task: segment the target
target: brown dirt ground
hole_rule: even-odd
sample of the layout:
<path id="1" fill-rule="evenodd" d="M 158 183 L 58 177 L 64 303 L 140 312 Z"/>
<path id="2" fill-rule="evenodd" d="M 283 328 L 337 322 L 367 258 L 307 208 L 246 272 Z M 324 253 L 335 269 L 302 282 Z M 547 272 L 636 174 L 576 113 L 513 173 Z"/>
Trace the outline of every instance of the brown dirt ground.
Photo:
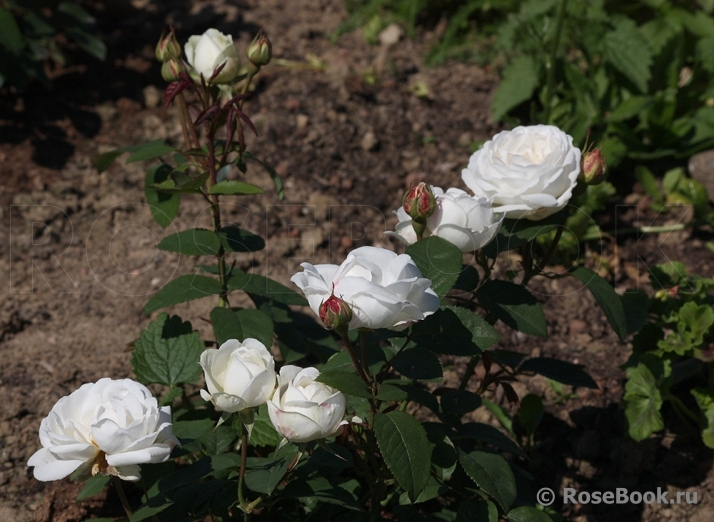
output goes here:
<path id="1" fill-rule="evenodd" d="M 96 155 L 116 147 L 159 138 L 179 143 L 181 133 L 174 113 L 159 106 L 163 83 L 152 54 L 155 41 L 168 23 L 176 24 L 181 39 L 212 26 L 232 34 L 244 45 L 261 25 L 271 35 L 275 56 L 287 62 L 264 68 L 256 93 L 246 106 L 260 134 L 249 139 L 249 147 L 278 169 L 286 181 L 286 199 L 281 202 L 271 193 L 225 206 L 224 217 L 268 238 L 266 250 L 237 262 L 286 283 L 301 261 L 340 262 L 347 250 L 366 243 L 401 249 L 381 235 L 397 221 L 391 214 L 405 188 L 424 176 L 437 185 L 460 186 L 460 170 L 467 162 L 473 142 L 487 139 L 499 129 L 490 122 L 488 103 L 497 78 L 475 66 L 453 63 L 430 70 L 420 58 L 432 35 L 422 33 L 415 42 L 404 39 L 391 46 L 367 47 L 359 33 L 345 35 L 334 45 L 328 39 L 346 15 L 340 0 L 160 2 L 137 1 L 92 3 L 110 52 L 107 60 L 57 71 L 52 94 L 33 88 L 22 97 L 6 92 L 0 96 L 0 273 L 4 275 L 0 319 L 0 521 L 80 521 L 93 516 L 122 516 L 113 491 L 83 502 L 73 501 L 80 486 L 67 480 L 48 484 L 35 481 L 25 462 L 38 447 L 37 426 L 56 401 L 89 380 L 130 376 L 129 355 L 123 350 L 149 321 L 140 311 L 149 296 L 174 276 L 191 271 L 195 261 L 153 248 L 167 232 L 154 223 L 142 195 L 144 165 L 119 162 L 100 176 L 92 166 Z M 601 389 L 577 391 L 577 398 L 559 402 L 544 378 L 535 377 L 515 385 L 520 397 L 532 392 L 545 397 L 548 407 L 529 470 L 536 478 L 533 487 L 655 491 L 657 487 L 699 492 L 698 506 L 568 506 L 562 511 L 568 521 L 713 521 L 712 454 L 681 434 L 668 432 L 638 444 L 628 438 L 621 403 L 625 375 L 620 369 L 631 349 L 617 341 L 591 296 L 569 280 L 532 283 L 544 306 L 551 336 L 545 341 L 502 329 L 501 348 L 584 363 Z M 712 275 L 714 264 L 701 235 L 684 232 L 663 237 L 629 238 L 602 248 L 613 269 L 607 274 L 618 290 L 647 285 L 646 266 L 681 258 L 693 272 Z M 203 202 L 183 201 L 175 229 L 209 225 Z M 209 316 L 209 303 L 199 301 L 175 307 L 174 312 L 190 320 L 208 337 L 206 323 L 195 318 Z M 445 360 L 447 382 L 456 382 L 465 362 L 456 358 Z M 637 216 L 611 208 L 603 218 L 632 224 Z M 251 165 L 247 180 L 270 188 L 269 177 Z M 636 192 L 627 200 L 647 214 L 646 198 Z M 428 87 L 429 97 L 415 97 L 412 89 L 421 82 Z M 486 412 L 477 410 L 473 419 L 494 422 Z M 505 272 L 509 261 L 504 257 L 498 268 Z"/>

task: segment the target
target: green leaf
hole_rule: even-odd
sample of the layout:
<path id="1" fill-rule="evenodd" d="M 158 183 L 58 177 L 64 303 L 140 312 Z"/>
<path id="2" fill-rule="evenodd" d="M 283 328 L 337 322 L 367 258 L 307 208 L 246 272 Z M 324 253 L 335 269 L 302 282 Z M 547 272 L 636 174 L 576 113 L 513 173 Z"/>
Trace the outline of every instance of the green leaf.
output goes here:
<path id="1" fill-rule="evenodd" d="M 508 512 L 507 517 L 508 521 L 513 522 L 553 522 L 551 518 L 544 512 L 532 507 L 526 506 L 520 506 Z"/>
<path id="2" fill-rule="evenodd" d="M 526 360 L 518 369 L 519 372 L 532 372 L 536 373 L 563 384 L 579 387 L 583 387 L 597 389 L 598 387 L 592 377 L 583 370 L 584 366 L 574 364 L 554 358 L 538 357 Z"/>
<path id="3" fill-rule="evenodd" d="M 234 270 L 228 282 L 228 286 L 229 290 L 242 290 L 250 294 L 254 294 L 267 297 L 276 302 L 291 305 L 296 305 L 307 306 L 308 302 L 304 297 L 293 290 L 269 278 L 253 273 L 249 273 L 239 270 Z"/>
<path id="4" fill-rule="evenodd" d="M 281 498 L 304 498 L 319 502 L 334 504 L 348 509 L 354 511 L 362 511 L 361 507 L 355 500 L 353 495 L 345 489 L 337 485 L 325 477 L 319 476 L 308 480 L 291 480 L 285 488 L 280 494 Z"/>
<path id="5" fill-rule="evenodd" d="M 165 229 L 172 222 L 177 213 L 180 202 L 180 194 L 169 194 L 155 190 L 152 186 L 164 182 L 168 177 L 172 169 L 169 165 L 163 164 L 151 167 L 147 172 L 144 189 L 147 203 L 156 222 Z"/>
<path id="6" fill-rule="evenodd" d="M 402 351 L 391 360 L 392 367 L 401 374 L 412 379 L 443 379 L 443 369 L 439 360 L 432 352 L 424 348 L 417 347 Z"/>
<path id="7" fill-rule="evenodd" d="M 498 510 L 495 504 L 488 500 L 482 499 L 468 499 L 460 504 L 455 522 L 498 522 Z"/>
<path id="8" fill-rule="evenodd" d="M 394 384 L 394 386 L 407 393 L 408 400 L 415 402 L 430 409 L 433 412 L 438 415 L 440 412 L 439 403 L 433 394 L 426 390 L 413 385 L 399 384 Z"/>
<path id="9" fill-rule="evenodd" d="M 200 174 L 195 177 L 191 177 L 183 172 L 174 170 L 169 177 L 160 183 L 152 185 L 152 189 L 171 194 L 198 194 L 208 178 L 210 174 L 206 173 Z"/>
<path id="10" fill-rule="evenodd" d="M 488 348 L 500 338 L 494 328 L 478 315 L 461 307 L 443 306 L 425 320 L 417 322 L 412 328 L 412 340 L 418 345 L 438 353 L 452 355 L 475 355 Z"/>
<path id="11" fill-rule="evenodd" d="M 518 417 L 522 426 L 525 428 L 527 434 L 530 436 L 534 435 L 544 416 L 544 409 L 542 399 L 538 396 L 534 394 L 528 394 L 521 400 L 518 412 Z"/>
<path id="12" fill-rule="evenodd" d="M 191 331 L 191 324 L 187 322 L 182 322 L 178 316 L 169 317 L 168 313 L 162 313 L 143 330 L 135 344 L 131 359 L 132 367 L 139 381 L 145 383 L 159 383 L 171 386 L 184 382 L 191 383 L 197 381 L 201 374 L 201 368 L 198 363 L 201 354 L 205 347 L 197 331 Z"/>
<path id="13" fill-rule="evenodd" d="M 161 140 L 156 140 L 151 142 L 145 143 L 128 150 L 133 152 L 126 161 L 127 164 L 134 162 L 151 160 L 170 153 L 176 151 L 174 147 L 166 144 Z"/>
<path id="14" fill-rule="evenodd" d="M 622 342 L 627 337 L 627 327 L 625 311 L 620 297 L 615 292 L 611 285 L 591 270 L 585 267 L 578 267 L 569 273 L 577 278 L 585 284 L 595 298 L 610 324 Z"/>
<path id="15" fill-rule="evenodd" d="M 609 121 L 615 122 L 627 120 L 638 115 L 640 113 L 650 107 L 654 102 L 654 98 L 649 96 L 631 96 L 620 104 L 608 117 Z"/>
<path id="16" fill-rule="evenodd" d="M 144 313 L 149 314 L 156 310 L 203 297 L 220 294 L 223 290 L 220 281 L 210 277 L 197 275 L 184 275 L 173 280 L 160 289 L 149 301 L 144 308 Z"/>
<path id="17" fill-rule="evenodd" d="M 161 250 L 180 253 L 186 255 L 198 256 L 203 255 L 217 255 L 220 248 L 221 243 L 217 234 L 211 230 L 201 229 L 189 229 L 167 236 L 156 246 Z"/>
<path id="18" fill-rule="evenodd" d="M 478 394 L 465 390 L 452 389 L 446 391 L 442 394 L 440 403 L 442 412 L 447 415 L 454 415 L 459 416 L 472 411 L 481 406 L 482 402 L 481 398 Z"/>
<path id="19" fill-rule="evenodd" d="M 479 441 L 484 442 L 523 458 L 527 458 L 527 456 L 519 446 L 513 441 L 495 427 L 487 424 L 475 422 L 471 422 L 465 424 L 459 428 L 459 433 L 463 436 L 473 438 Z"/>
<path id="20" fill-rule="evenodd" d="M 96 495 L 105 489 L 109 484 L 111 477 L 100 474 L 88 478 L 77 496 L 76 500 L 81 501 Z"/>
<path id="21" fill-rule="evenodd" d="M 23 49 L 25 42 L 13 14 L 5 8 L 0 7 L 0 46 L 4 47 L 14 54 L 18 54 Z"/>
<path id="22" fill-rule="evenodd" d="M 253 338 L 258 340 L 268 348 L 272 345 L 273 339 L 274 324 L 268 315 L 260 310 L 254 309 L 243 309 L 235 311 L 222 307 L 215 307 L 211 312 L 210 316 L 213 328 L 219 346 L 230 339 L 236 339 L 242 342 L 248 338 Z"/>
<path id="23" fill-rule="evenodd" d="M 617 25 L 616 29 L 606 34 L 604 38 L 605 56 L 610 64 L 633 83 L 642 93 L 647 92 L 647 83 L 651 76 L 650 67 L 652 63 L 652 55 L 646 38 L 638 29 L 633 21 L 628 19 Z"/>
<path id="24" fill-rule="evenodd" d="M 176 420 L 173 424 L 173 434 L 180 439 L 183 445 L 185 445 L 189 442 L 199 439 L 208 433 L 212 431 L 216 424 L 214 420 L 209 418 L 203 418 L 205 419 L 187 420 Z"/>
<path id="25" fill-rule="evenodd" d="M 265 248 L 265 242 L 263 238 L 255 234 L 244 229 L 233 226 L 222 226 L 218 233 L 221 243 L 227 252 L 236 252 L 241 253 L 256 252 Z"/>
<path id="26" fill-rule="evenodd" d="M 700 409 L 701 413 L 702 439 L 705 445 L 710 448 L 714 448 L 714 398 L 711 391 L 699 388 L 691 389 L 691 394 L 695 399 Z"/>
<path id="27" fill-rule="evenodd" d="M 376 398 L 383 401 L 400 401 L 408 399 L 408 393 L 402 389 L 395 385 L 391 384 L 384 384 L 380 387 Z"/>
<path id="28" fill-rule="evenodd" d="M 651 434 L 664 428 L 664 423 L 660 411 L 663 401 L 654 376 L 648 367 L 640 362 L 635 368 L 627 368 L 628 381 L 626 385 L 624 399 L 627 404 L 625 413 L 629 426 L 629 433 L 632 438 L 638 441 L 648 438 Z"/>
<path id="29" fill-rule="evenodd" d="M 107 152 L 99 156 L 96 161 L 96 166 L 99 173 L 103 172 L 121 155 L 127 152 L 133 152 L 127 161 L 127 163 L 144 160 L 153 159 L 169 153 L 175 151 L 175 148 L 164 143 L 163 140 L 155 140 L 153 141 L 139 144 L 131 146 L 123 147 Z"/>
<path id="30" fill-rule="evenodd" d="M 650 298 L 644 290 L 639 289 L 635 292 L 629 291 L 624 293 L 621 297 L 622 304 L 626 314 L 627 334 L 633 334 L 639 332 L 647 322 L 649 313 L 650 303 Z"/>
<path id="31" fill-rule="evenodd" d="M 415 243 L 406 248 L 406 253 L 412 258 L 424 277 L 433 281 L 431 286 L 441 300 L 447 293 L 457 280 L 461 272 L 462 260 L 462 252 L 452 244 L 436 235 Z"/>
<path id="32" fill-rule="evenodd" d="M 225 180 L 219 182 L 210 188 L 209 194 L 230 195 L 248 195 L 263 194 L 265 190 L 253 184 L 241 181 L 231 180 Z"/>
<path id="33" fill-rule="evenodd" d="M 346 394 L 358 397 L 367 398 L 373 398 L 365 382 L 359 376 L 354 369 L 353 371 L 322 371 L 316 380 L 334 388 Z"/>
<path id="34" fill-rule="evenodd" d="M 428 422 L 422 424 L 425 430 L 431 447 L 431 464 L 435 474 L 439 480 L 445 481 L 451 477 L 456 468 L 458 459 L 455 447 L 448 435 L 445 426 L 439 423 L 432 423 Z"/>
<path id="35" fill-rule="evenodd" d="M 477 296 L 480 304 L 508 326 L 524 333 L 541 337 L 547 337 L 547 325 L 543 311 L 537 299 L 523 286 L 500 280 L 492 280 L 483 285 L 479 290 Z"/>
<path id="36" fill-rule="evenodd" d="M 538 69 L 536 61 L 530 56 L 525 55 L 516 58 L 503 70 L 501 82 L 493 96 L 491 105 L 492 117 L 492 121 L 499 121 L 511 110 L 532 97 L 538 83 Z"/>
<path id="37" fill-rule="evenodd" d="M 245 482 L 248 488 L 256 492 L 270 495 L 280 482 L 284 476 L 293 457 L 291 454 L 289 457 L 285 456 L 273 460 L 265 464 L 262 469 L 253 470 L 248 472 L 245 476 Z"/>
<path id="38" fill-rule="evenodd" d="M 474 266 L 470 265 L 462 265 L 460 273 L 456 282 L 453 287 L 453 290 L 461 290 L 465 292 L 470 292 L 476 289 L 478 285 L 480 277 L 478 272 Z"/>
<path id="39" fill-rule="evenodd" d="M 484 492 L 492 498 L 507 512 L 516 497 L 516 480 L 508 463 L 504 458 L 497 454 L 478 451 L 467 453 L 459 448 L 459 460 L 465 471 Z"/>
<path id="40" fill-rule="evenodd" d="M 393 411 L 387 414 L 377 413 L 375 417 L 374 428 L 378 444 L 386 464 L 395 477 L 400 486 L 407 492 L 410 500 L 415 501 L 426 486 L 429 478 L 430 468 L 430 447 L 425 430 L 415 418 L 405 412 L 399 411 Z"/>

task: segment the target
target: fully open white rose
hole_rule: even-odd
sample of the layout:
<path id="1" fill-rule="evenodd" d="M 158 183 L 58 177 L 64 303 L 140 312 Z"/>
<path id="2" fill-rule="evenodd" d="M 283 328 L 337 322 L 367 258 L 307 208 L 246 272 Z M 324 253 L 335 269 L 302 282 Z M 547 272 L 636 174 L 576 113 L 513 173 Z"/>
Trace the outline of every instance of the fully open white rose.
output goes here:
<path id="1" fill-rule="evenodd" d="M 303 271 L 294 275 L 291 279 L 304 293 L 313 311 L 319 316 L 320 305 L 334 293 L 352 308 L 353 316 L 349 323 L 349 329 L 366 328 L 374 329 L 381 328 L 401 330 L 435 312 L 439 307 L 439 298 L 431 288 L 431 281 L 423 277 L 411 257 L 405 254 L 400 255 L 382 248 L 366 246 L 352 251 L 340 266 L 329 264 L 314 265 L 302 262 Z"/>
<path id="2" fill-rule="evenodd" d="M 202 74 L 207 81 L 212 75 L 215 69 L 225 61 L 225 66 L 212 83 L 228 83 L 237 77 L 240 67 L 240 58 L 231 35 L 225 35 L 215 29 L 209 29 L 202 35 L 195 35 L 190 37 L 184 48 L 188 63 L 195 71 L 196 75 Z"/>
<path id="3" fill-rule="evenodd" d="M 237 340 L 228 340 L 217 349 L 207 349 L 201 354 L 200 363 L 203 369 L 208 390 L 201 390 L 200 394 L 204 400 L 212 402 L 218 410 L 232 413 L 262 405 L 268 400 L 275 388 L 276 377 L 273 357 L 264 345 L 256 339 L 248 338 L 241 343 Z"/>
<path id="4" fill-rule="evenodd" d="M 494 212 L 505 213 L 507 218 L 526 218 L 532 220 L 540 220 L 564 208 L 571 197 L 580 170 L 581 152 L 573 143 L 573 138 L 554 126 L 537 125 L 518 127 L 510 131 L 502 131 L 471 156 L 468 167 L 461 172 L 465 183 L 477 196 L 484 195 L 493 200 Z"/>
<path id="5" fill-rule="evenodd" d="M 345 395 L 326 384 L 314 381 L 319 375 L 319 371 L 312 367 L 303 369 L 297 366 L 287 365 L 281 368 L 278 380 L 278 386 L 272 398 L 267 404 L 270 418 L 277 432 L 290 441 L 300 443 L 324 438 L 334 434 L 340 426 L 347 423 L 344 419 L 346 404 Z"/>
<path id="6" fill-rule="evenodd" d="M 436 207 L 433 214 L 427 218 L 424 237 L 434 235 L 442 238 L 452 243 L 463 252 L 472 252 L 483 247 L 493 239 L 502 225 L 504 215 L 494 214 L 490 200 L 484 196 L 474 197 L 457 188 L 450 188 L 445 192 L 440 187 L 431 186 L 432 190 L 436 198 Z M 412 224 L 412 219 L 401 206 L 395 213 L 399 219 L 394 232 L 386 232 L 410 245 L 418 240 Z"/>
<path id="7" fill-rule="evenodd" d="M 101 473 L 115 475 L 125 480 L 135 481 L 140 479 L 140 464 L 165 462 L 178 441 L 173 434 L 170 407 L 159 407 L 156 400 L 145 386 L 130 379 L 115 380 L 104 378 L 94 383 L 87 383 L 69 395 L 60 399 L 41 423 L 39 433 L 42 446 L 28 461 L 28 466 L 34 466 L 34 478 L 43 481 L 58 480 L 70 475 L 79 468 L 92 466 L 92 474 Z"/>

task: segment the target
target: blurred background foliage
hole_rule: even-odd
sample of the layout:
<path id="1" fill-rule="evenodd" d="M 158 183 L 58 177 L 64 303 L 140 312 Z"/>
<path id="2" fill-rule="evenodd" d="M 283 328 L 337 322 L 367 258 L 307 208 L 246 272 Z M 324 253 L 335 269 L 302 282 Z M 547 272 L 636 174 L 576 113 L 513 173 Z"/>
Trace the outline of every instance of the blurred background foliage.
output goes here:
<path id="1" fill-rule="evenodd" d="M 0 86 L 9 85 L 22 92 L 32 81 L 38 81 L 49 88 L 53 69 L 67 65 L 67 51 L 77 47 L 100 61 L 106 58 L 106 47 L 95 31 L 95 19 L 76 2 L 68 1 L 38 0 L 0 0 Z"/>

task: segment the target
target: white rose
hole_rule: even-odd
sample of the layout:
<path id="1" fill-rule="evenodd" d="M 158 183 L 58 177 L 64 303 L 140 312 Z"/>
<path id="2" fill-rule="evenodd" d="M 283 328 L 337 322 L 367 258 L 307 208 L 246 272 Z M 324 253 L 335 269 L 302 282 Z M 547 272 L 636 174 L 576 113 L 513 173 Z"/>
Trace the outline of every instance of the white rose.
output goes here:
<path id="1" fill-rule="evenodd" d="M 87 383 L 69 395 L 60 399 L 41 423 L 39 433 L 42 446 L 28 461 L 28 466 L 34 466 L 34 478 L 43 481 L 58 480 L 70 475 L 79 468 L 92 466 L 92 474 L 100 473 L 115 475 L 125 480 L 136 481 L 140 478 L 140 464 L 166 462 L 178 441 L 172 432 L 171 410 L 169 406 L 159 407 L 156 400 L 145 386 L 130 379 L 115 380 L 104 378 L 94 383 Z"/>
<path id="2" fill-rule="evenodd" d="M 281 367 L 277 388 L 273 396 L 267 404 L 270 418 L 277 432 L 290 441 L 300 443 L 324 438 L 335 434 L 343 424 L 348 424 L 343 419 L 346 407 L 345 395 L 326 384 L 314 381 L 320 374 L 316 368 L 302 368 L 290 365 Z"/>
<path id="3" fill-rule="evenodd" d="M 427 218 L 424 237 L 434 235 L 446 240 L 453 244 L 463 252 L 472 252 L 486 246 L 495 236 L 503 223 L 504 215 L 495 215 L 490 200 L 484 196 L 473 197 L 458 188 L 449 188 L 445 193 L 440 187 L 431 186 L 432 190 L 436 198 L 436 207 L 433 214 Z M 412 224 L 412 219 L 401 206 L 395 213 L 399 219 L 394 232 L 386 233 L 398 238 L 409 246 L 418 240 Z"/>
<path id="4" fill-rule="evenodd" d="M 526 218 L 532 220 L 540 220 L 564 208 L 571 197 L 580 170 L 581 152 L 573 143 L 573 138 L 554 126 L 536 125 L 515 128 L 511 131 L 502 131 L 471 156 L 468 167 L 461 172 L 465 183 L 477 196 L 484 195 L 493 200 L 494 212 L 504 212 L 507 218 Z"/>
<path id="5" fill-rule="evenodd" d="M 206 81 L 212 76 L 215 69 L 225 62 L 225 66 L 212 83 L 227 83 L 235 79 L 238 74 L 240 66 L 240 58 L 231 35 L 225 35 L 215 29 L 209 29 L 202 35 L 195 35 L 190 37 L 184 48 L 188 63 L 195 71 L 197 76 L 202 74 Z"/>
<path id="6" fill-rule="evenodd" d="M 208 390 L 201 390 L 200 394 L 204 400 L 212 402 L 218 410 L 232 413 L 262 405 L 268 400 L 275 388 L 276 377 L 273 357 L 264 345 L 256 339 L 248 338 L 241 343 L 237 340 L 228 340 L 217 349 L 207 349 L 201 354 L 200 363 L 203 369 Z"/>
<path id="7" fill-rule="evenodd" d="M 352 251 L 340 266 L 330 264 L 314 265 L 302 262 L 303 271 L 294 275 L 291 279 L 304 293 L 313 311 L 319 316 L 320 305 L 334 293 L 351 307 L 353 315 L 348 329 L 367 328 L 373 329 L 384 328 L 399 330 L 434 313 L 440 307 L 439 298 L 431 288 L 431 281 L 423 277 L 411 257 L 405 254 L 400 255 L 382 248 L 366 246 Z"/>

